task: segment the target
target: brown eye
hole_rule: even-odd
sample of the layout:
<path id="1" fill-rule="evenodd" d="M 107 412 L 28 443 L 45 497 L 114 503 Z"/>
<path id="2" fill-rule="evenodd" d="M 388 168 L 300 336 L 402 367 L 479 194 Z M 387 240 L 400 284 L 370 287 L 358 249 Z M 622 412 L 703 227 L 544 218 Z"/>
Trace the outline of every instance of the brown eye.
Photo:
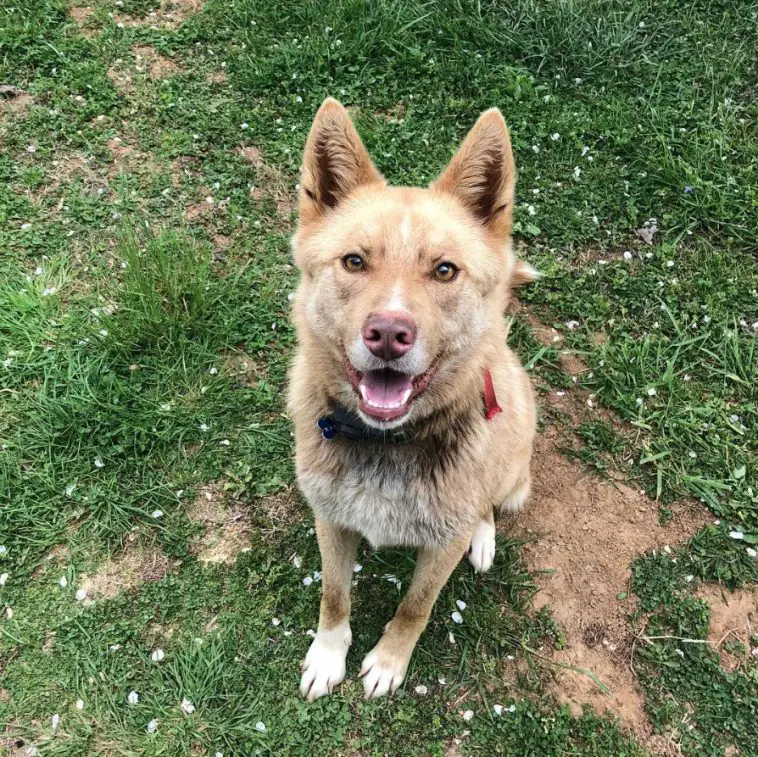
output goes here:
<path id="1" fill-rule="evenodd" d="M 443 282 L 449 282 L 455 279 L 458 273 L 458 268 L 451 263 L 446 262 L 442 262 L 434 269 L 434 275 L 437 280 Z"/>
<path id="2" fill-rule="evenodd" d="M 364 269 L 365 265 L 363 258 L 359 255 L 355 253 L 350 253 L 342 258 L 342 262 L 345 269 L 349 272 L 353 273 L 362 271 Z"/>

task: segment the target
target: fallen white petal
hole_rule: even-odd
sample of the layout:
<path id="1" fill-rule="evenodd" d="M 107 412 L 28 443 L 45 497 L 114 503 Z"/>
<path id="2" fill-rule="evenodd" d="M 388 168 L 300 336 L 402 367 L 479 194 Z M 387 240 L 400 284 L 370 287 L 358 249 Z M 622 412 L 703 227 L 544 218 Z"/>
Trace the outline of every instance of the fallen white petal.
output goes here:
<path id="1" fill-rule="evenodd" d="M 128 693 L 127 700 L 128 704 L 132 705 L 136 705 L 139 701 L 139 693 L 133 690 Z"/>
<path id="2" fill-rule="evenodd" d="M 462 714 L 462 718 L 467 722 L 471 721 L 472 720 L 474 716 L 474 712 L 471 710 L 467 710 Z"/>
<path id="3" fill-rule="evenodd" d="M 458 608 L 462 611 L 466 609 L 466 602 L 462 600 L 456 600 L 456 604 Z"/>
<path id="4" fill-rule="evenodd" d="M 156 732 L 158 727 L 158 720 L 156 719 L 152 719 L 147 725 L 147 732 L 152 734 Z"/>
<path id="5" fill-rule="evenodd" d="M 181 703 L 181 709 L 187 714 L 191 714 L 195 712 L 195 706 L 190 700 L 185 697 Z"/>
<path id="6" fill-rule="evenodd" d="M 428 688 L 424 685 L 419 685 L 415 687 L 415 692 L 420 695 L 422 696 L 427 694 L 428 690 Z"/>
<path id="7" fill-rule="evenodd" d="M 258 721 L 255 725 L 256 730 L 262 733 L 266 733 L 266 728 L 265 724 L 261 721 Z"/>
<path id="8" fill-rule="evenodd" d="M 162 661 L 165 657 L 165 653 L 162 649 L 158 648 L 152 652 L 151 657 L 152 661 L 157 663 Z"/>
<path id="9" fill-rule="evenodd" d="M 463 618 L 460 612 L 456 611 L 454 611 L 451 616 L 452 620 L 457 624 L 462 624 L 463 622 Z"/>

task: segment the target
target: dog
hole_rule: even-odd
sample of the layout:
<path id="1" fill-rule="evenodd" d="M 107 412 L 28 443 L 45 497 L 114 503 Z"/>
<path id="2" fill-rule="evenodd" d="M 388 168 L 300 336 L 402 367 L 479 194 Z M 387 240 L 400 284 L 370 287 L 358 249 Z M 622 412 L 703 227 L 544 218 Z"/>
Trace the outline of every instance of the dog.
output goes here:
<path id="1" fill-rule="evenodd" d="M 411 655 L 439 593 L 464 553 L 478 573 L 490 569 L 495 553 L 494 512 L 520 510 L 530 494 L 530 460 L 536 425 L 535 402 L 528 375 L 506 344 L 507 326 L 502 314 L 513 287 L 535 279 L 536 272 L 512 254 L 511 235 L 516 170 L 506 123 L 497 108 L 482 114 L 445 170 L 428 188 L 390 187 L 374 166 L 344 106 L 329 97 L 318 109 L 304 149 L 299 196 L 299 222 L 291 244 L 300 279 L 292 307 L 298 345 L 290 372 L 288 407 L 294 424 L 297 484 L 314 512 L 322 565 L 322 593 L 318 630 L 302 665 L 301 695 L 311 701 L 329 693 L 344 679 L 351 632 L 349 620 L 352 569 L 361 537 L 373 547 L 404 546 L 419 550 L 411 585 L 375 647 L 364 658 L 361 669 L 366 697 L 374 698 L 394 692 L 404 680 Z"/>

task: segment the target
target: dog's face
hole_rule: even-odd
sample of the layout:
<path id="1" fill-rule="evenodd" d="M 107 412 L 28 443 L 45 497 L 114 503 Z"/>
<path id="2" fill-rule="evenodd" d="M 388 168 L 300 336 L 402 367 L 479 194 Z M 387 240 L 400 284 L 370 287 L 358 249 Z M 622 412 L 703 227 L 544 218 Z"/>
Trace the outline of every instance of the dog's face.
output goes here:
<path id="1" fill-rule="evenodd" d="M 499 111 L 489 111 L 482 116 L 447 169 L 429 189 L 389 187 L 375 169 L 342 105 L 327 99 L 316 116 L 305 150 L 300 197 L 300 224 L 293 241 L 295 259 L 303 274 L 296 303 L 301 325 L 310 330 L 327 356 L 341 366 L 333 396 L 358 411 L 365 422 L 386 429 L 434 411 L 434 383 L 448 379 L 473 351 L 493 318 L 501 318 L 510 285 L 531 279 L 531 268 L 514 261 L 509 244 L 515 172 L 507 129 Z"/>

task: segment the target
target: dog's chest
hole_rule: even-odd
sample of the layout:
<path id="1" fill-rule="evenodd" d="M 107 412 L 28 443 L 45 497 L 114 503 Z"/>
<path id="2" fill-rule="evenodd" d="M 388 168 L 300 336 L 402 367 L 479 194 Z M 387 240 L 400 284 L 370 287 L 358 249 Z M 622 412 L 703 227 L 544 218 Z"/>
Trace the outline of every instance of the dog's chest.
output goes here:
<path id="1" fill-rule="evenodd" d="M 300 486 L 317 516 L 362 534 L 374 547 L 402 545 L 409 546 L 429 546 L 449 541 L 458 531 L 462 514 L 449 507 L 449 493 L 444 485 L 424 461 L 416 456 L 390 453 L 378 454 L 351 450 L 344 462 L 333 475 L 302 470 L 299 476 Z"/>

